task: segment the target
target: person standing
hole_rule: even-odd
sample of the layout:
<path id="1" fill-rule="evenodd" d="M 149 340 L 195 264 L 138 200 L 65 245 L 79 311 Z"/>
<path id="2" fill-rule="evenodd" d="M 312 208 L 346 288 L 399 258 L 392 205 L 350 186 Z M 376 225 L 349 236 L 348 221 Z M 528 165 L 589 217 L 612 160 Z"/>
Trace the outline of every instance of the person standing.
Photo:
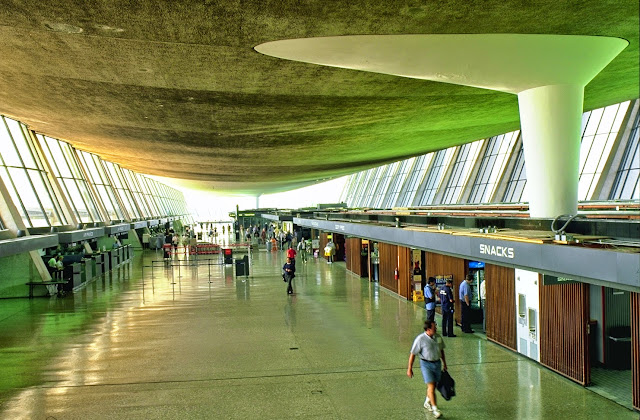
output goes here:
<path id="1" fill-rule="evenodd" d="M 293 266 L 295 272 L 295 258 L 297 254 L 295 249 L 294 248 L 290 246 L 287 250 L 287 259 L 290 260 Z"/>
<path id="2" fill-rule="evenodd" d="M 459 296 L 461 308 L 461 327 L 463 332 L 468 333 L 472 333 L 475 331 L 470 328 L 470 316 L 471 294 L 471 288 L 470 284 L 473 279 L 473 274 L 468 274 L 465 279 L 460 285 Z"/>
<path id="3" fill-rule="evenodd" d="M 432 412 L 435 418 L 441 417 L 442 413 L 438 410 L 435 389 L 437 383 L 440 379 L 442 370 L 447 370 L 446 360 L 444 351 L 445 345 L 443 339 L 437 332 L 436 322 L 427 320 L 424 324 L 424 328 L 425 332 L 416 337 L 411 348 L 408 362 L 407 377 L 413 378 L 413 365 L 416 355 L 420 360 L 420 366 L 424 381 L 426 385 L 426 398 L 423 407 Z"/>
<path id="4" fill-rule="evenodd" d="M 424 289 L 425 306 L 427 314 L 426 321 L 434 321 L 435 317 L 436 297 L 435 277 L 429 277 L 426 285 Z"/>
<path id="5" fill-rule="evenodd" d="M 442 314 L 443 319 L 442 322 L 442 335 L 450 337 L 456 337 L 453 330 L 454 297 L 452 289 L 452 280 L 447 278 L 445 286 L 441 289 L 439 293 L 440 297 Z"/>
<path id="6" fill-rule="evenodd" d="M 287 290 L 287 294 L 293 294 L 292 281 L 295 276 L 295 267 L 292 263 L 290 258 L 287 258 L 287 262 L 285 263 L 283 267 L 284 275 L 284 280 L 289 283 L 288 284 Z"/>
<path id="7" fill-rule="evenodd" d="M 328 259 L 328 263 L 332 263 L 333 261 L 333 257 L 335 253 L 335 245 L 331 239 L 330 238 L 324 249 L 325 253 L 325 255 Z"/>

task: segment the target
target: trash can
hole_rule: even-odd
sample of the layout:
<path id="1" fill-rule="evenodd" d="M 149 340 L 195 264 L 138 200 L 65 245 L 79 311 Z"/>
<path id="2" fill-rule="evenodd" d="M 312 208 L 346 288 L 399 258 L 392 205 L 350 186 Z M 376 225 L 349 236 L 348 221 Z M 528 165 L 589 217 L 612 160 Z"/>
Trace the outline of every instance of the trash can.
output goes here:
<path id="1" fill-rule="evenodd" d="M 233 264 L 233 252 L 231 248 L 226 248 L 223 250 L 224 258 L 224 263 L 227 264 Z"/>
<path id="2" fill-rule="evenodd" d="M 631 369 L 631 329 L 627 326 L 610 327 L 608 337 L 609 351 L 607 357 L 608 361 L 607 365 L 612 369 L 623 370 L 627 370 Z"/>
<path id="3" fill-rule="evenodd" d="M 235 263 L 236 273 L 236 277 L 241 276 L 249 276 L 249 263 L 248 256 L 245 255 L 242 259 L 236 259 Z"/>

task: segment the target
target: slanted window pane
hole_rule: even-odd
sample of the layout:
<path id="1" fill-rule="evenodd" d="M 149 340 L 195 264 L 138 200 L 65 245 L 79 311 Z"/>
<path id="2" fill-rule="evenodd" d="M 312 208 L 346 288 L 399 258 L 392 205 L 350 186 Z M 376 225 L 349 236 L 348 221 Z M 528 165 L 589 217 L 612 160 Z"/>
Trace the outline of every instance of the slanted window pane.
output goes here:
<path id="1" fill-rule="evenodd" d="M 401 207 L 408 207 L 413 202 L 419 187 L 426 173 L 428 167 L 435 155 L 435 153 L 428 153 L 430 154 L 420 156 L 416 158 L 407 178 L 407 180 L 400 193 L 396 206 Z"/>
<path id="2" fill-rule="evenodd" d="M 18 192 L 21 200 L 25 208 L 31 223 L 30 227 L 43 227 L 48 226 L 48 222 L 34 190 L 30 182 L 25 169 L 19 168 L 8 168 L 10 177 L 11 177 Z"/>
<path id="3" fill-rule="evenodd" d="M 433 204 L 433 200 L 442 181 L 456 149 L 456 147 L 452 147 L 447 149 L 436 152 L 435 157 L 425 181 L 425 187 L 419 201 L 417 201 L 416 205 L 421 206 L 429 205 Z"/>
<path id="4" fill-rule="evenodd" d="M 640 199 L 640 142 L 639 138 L 640 126 L 640 113 L 637 113 L 635 118 L 626 143 L 622 160 L 616 174 L 612 190 L 608 199 L 617 200 L 628 200 L 632 199 L 636 200 Z"/>
<path id="5" fill-rule="evenodd" d="M 51 189 L 47 182 L 42 179 L 41 172 L 34 170 L 26 170 L 29 176 L 45 213 L 49 221 L 52 226 L 65 224 L 61 217 L 61 210 L 55 206 L 51 199 L 49 192 Z"/>
<path id="6" fill-rule="evenodd" d="M 90 216 L 75 182 L 75 180 L 67 178 L 61 178 L 67 190 L 74 207 L 76 215 L 81 223 L 86 223 L 92 220 Z"/>
<path id="7" fill-rule="evenodd" d="M 623 103 L 602 108 L 586 113 L 589 114 L 589 122 L 586 127 L 585 132 L 581 140 L 580 157 L 580 170 L 579 190 L 578 200 L 587 200 L 592 198 L 604 167 L 607 161 L 623 120 L 624 114 L 628 109 L 630 102 L 628 101 Z M 598 133 L 593 136 L 593 132 Z"/>
<path id="8" fill-rule="evenodd" d="M 19 122 L 8 118 L 5 118 L 8 127 L 12 137 L 22 159 L 23 164 L 19 164 L 13 165 L 34 169 L 38 169 L 34 160 L 30 149 L 27 143 Z"/>
<path id="9" fill-rule="evenodd" d="M 16 146 L 10 135 L 7 127 L 5 124 L 12 120 L 5 118 L 1 118 L 0 131 L 0 154 L 2 158 L 4 165 L 8 166 L 21 167 L 22 165 Z"/>
<path id="10" fill-rule="evenodd" d="M 5 185 L 14 204 L 20 214 L 24 224 L 28 227 L 31 227 L 31 223 L 19 195 L 16 190 L 15 185 L 9 175 L 8 171 L 6 167 L 0 166 L 0 176 Z"/>
<path id="11" fill-rule="evenodd" d="M 17 121 L 0 116 L 0 166 L 8 165 L 3 174 L 6 178 L 5 182 L 15 206 L 19 209 L 26 227 L 40 227 L 67 224 L 54 192 L 50 184 L 39 154 L 36 154 L 35 149 L 32 143 L 35 139 L 24 125 Z"/>
<path id="12" fill-rule="evenodd" d="M 460 146 L 460 151 L 457 158 L 451 175 L 444 193 L 442 204 L 451 204 L 458 203 L 464 185 L 467 183 L 469 175 L 480 150 L 484 140 L 480 140 Z"/>
<path id="13" fill-rule="evenodd" d="M 526 175 L 524 157 L 523 149 L 521 145 L 516 158 L 516 162 L 507 185 L 507 187 L 502 202 L 521 202 L 524 198 L 524 187 L 526 184 Z"/>

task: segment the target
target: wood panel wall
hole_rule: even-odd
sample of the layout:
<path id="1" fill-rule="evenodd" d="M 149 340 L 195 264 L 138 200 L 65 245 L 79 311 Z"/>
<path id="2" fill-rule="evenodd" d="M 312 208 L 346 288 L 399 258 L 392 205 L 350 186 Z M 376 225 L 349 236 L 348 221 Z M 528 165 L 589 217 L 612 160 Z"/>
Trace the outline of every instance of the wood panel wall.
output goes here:
<path id="1" fill-rule="evenodd" d="M 398 282 L 394 277 L 394 272 L 398 265 L 398 253 L 397 246 L 379 242 L 378 246 L 380 259 L 379 270 L 379 282 L 380 286 L 384 287 L 398 294 Z"/>
<path id="2" fill-rule="evenodd" d="M 640 293 L 630 293 L 631 307 L 631 324 L 632 358 L 632 380 L 633 406 L 636 410 L 640 410 Z"/>
<path id="3" fill-rule="evenodd" d="M 575 381 L 584 386 L 590 383 L 589 337 L 587 331 L 587 327 L 589 319 L 589 285 L 582 283 L 546 286 L 542 284 L 542 275 L 539 279 L 540 315 L 540 362 L 551 369 Z"/>
<path id="4" fill-rule="evenodd" d="M 335 245 L 335 249 L 334 262 L 339 261 L 345 261 L 346 254 L 345 253 L 345 236 L 337 233 L 333 233 L 333 241 Z"/>
<path id="5" fill-rule="evenodd" d="M 460 323 L 461 311 L 458 295 L 458 289 L 460 284 L 466 276 L 465 260 L 461 258 L 453 257 L 435 253 L 427 252 L 425 254 L 426 262 L 424 267 L 425 277 L 434 277 L 438 275 L 453 275 L 453 291 L 455 302 L 454 306 L 455 306 L 454 318 L 457 323 Z"/>
<path id="6" fill-rule="evenodd" d="M 324 249 L 327 243 L 328 243 L 327 232 L 322 232 L 321 230 L 319 238 L 319 253 L 320 257 L 326 259 L 324 260 L 328 260 L 328 258 L 324 256 Z"/>
<path id="7" fill-rule="evenodd" d="M 363 272 L 361 253 L 362 241 L 360 238 L 347 238 L 345 242 L 345 251 L 347 255 L 346 262 L 346 269 L 361 277 Z"/>
<path id="8" fill-rule="evenodd" d="M 412 299 L 412 292 L 411 277 L 412 279 L 411 249 L 403 246 L 397 246 L 398 254 L 399 267 L 398 294 L 408 299 Z"/>
<path id="9" fill-rule="evenodd" d="M 487 297 L 485 310 L 487 339 L 517 352 L 516 308 L 515 277 L 515 269 L 495 265 L 485 264 L 485 280 Z"/>

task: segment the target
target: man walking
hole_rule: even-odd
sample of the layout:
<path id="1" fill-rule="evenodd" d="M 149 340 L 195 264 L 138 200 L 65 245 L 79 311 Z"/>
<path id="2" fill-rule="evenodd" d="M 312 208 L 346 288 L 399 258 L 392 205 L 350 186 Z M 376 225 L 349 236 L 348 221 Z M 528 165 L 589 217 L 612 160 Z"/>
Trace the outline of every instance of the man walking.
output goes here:
<path id="1" fill-rule="evenodd" d="M 292 281 L 295 276 L 295 267 L 292 263 L 290 258 L 287 258 L 286 262 L 283 267 L 284 277 L 284 282 L 288 282 L 287 293 L 288 295 L 293 294 Z"/>
<path id="2" fill-rule="evenodd" d="M 424 328 L 425 332 L 417 336 L 414 341 L 411 349 L 408 363 L 407 376 L 413 378 L 413 365 L 416 355 L 420 360 L 420 366 L 424 381 L 426 385 L 426 398 L 423 406 L 428 410 L 432 412 L 435 418 L 441 417 L 442 413 L 438 410 L 435 392 L 435 387 L 441 376 L 442 369 L 447 370 L 446 360 L 444 351 L 445 345 L 443 339 L 437 332 L 436 322 L 427 320 L 424 324 Z"/>
<path id="3" fill-rule="evenodd" d="M 461 327 L 463 332 L 468 333 L 474 333 L 470 326 L 470 315 L 471 293 L 471 289 L 470 285 L 474 275 L 468 274 L 465 279 L 460 285 L 459 296 L 461 307 Z"/>

